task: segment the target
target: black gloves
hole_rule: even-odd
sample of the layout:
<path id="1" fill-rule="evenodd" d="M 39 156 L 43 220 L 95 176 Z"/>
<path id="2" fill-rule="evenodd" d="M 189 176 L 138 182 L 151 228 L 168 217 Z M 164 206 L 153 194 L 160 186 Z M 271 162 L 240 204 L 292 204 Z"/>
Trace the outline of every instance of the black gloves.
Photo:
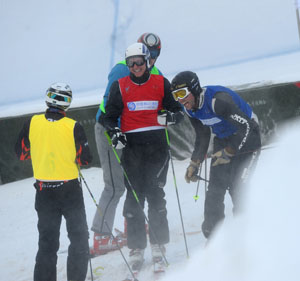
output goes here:
<path id="1" fill-rule="evenodd" d="M 117 127 L 114 128 L 114 129 L 107 131 L 107 132 L 111 139 L 112 145 L 115 149 L 121 149 L 125 147 L 127 142 L 126 137 L 126 135 L 122 133 L 120 129 Z"/>
<path id="2" fill-rule="evenodd" d="M 176 123 L 176 118 L 175 113 L 165 110 L 159 110 L 157 120 L 160 125 L 166 125 L 164 126 L 171 125 L 172 125 Z"/>

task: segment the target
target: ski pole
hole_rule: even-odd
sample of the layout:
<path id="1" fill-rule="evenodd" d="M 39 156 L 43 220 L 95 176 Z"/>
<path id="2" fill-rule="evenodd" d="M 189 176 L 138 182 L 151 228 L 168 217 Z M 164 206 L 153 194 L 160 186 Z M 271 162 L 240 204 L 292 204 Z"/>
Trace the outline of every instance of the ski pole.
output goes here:
<path id="1" fill-rule="evenodd" d="M 264 146 L 257 148 L 257 149 L 245 151 L 236 153 L 236 154 L 233 155 L 235 156 L 243 155 L 245 154 L 257 152 L 270 149 L 276 148 L 276 146 Z M 211 157 L 213 153 L 209 153 L 207 156 L 207 158 L 213 158 Z"/>
<path id="2" fill-rule="evenodd" d="M 185 245 L 187 258 L 189 258 L 189 254 L 186 237 L 182 215 L 180 203 L 178 191 L 175 174 L 173 162 L 172 157 L 170 144 L 168 132 L 167 128 L 165 128 L 166 138 L 168 146 L 168 150 L 170 158 L 172 168 L 173 176 L 173 177 L 175 188 L 177 199 L 179 210 L 181 222 L 184 238 Z"/>
<path id="3" fill-rule="evenodd" d="M 207 176 L 207 156 L 205 159 L 205 197 L 206 199 L 207 185 L 207 181 L 208 183 Z"/>
<path id="4" fill-rule="evenodd" d="M 92 281 L 94 280 L 93 277 L 93 270 L 91 261 L 91 257 L 89 249 L 88 248 L 89 254 L 89 263 L 90 269 L 91 279 Z M 82 180 L 80 176 L 80 181 L 79 181 L 80 183 L 81 188 L 82 186 Z M 77 162 L 77 167 L 80 172 L 80 167 L 78 163 Z"/>
<path id="5" fill-rule="evenodd" d="M 92 267 L 91 258 L 89 258 L 89 262 L 91 275 L 91 280 L 93 281 L 94 280 L 93 275 L 93 271 Z"/>
<path id="6" fill-rule="evenodd" d="M 117 240 L 113 234 L 111 229 L 108 224 L 106 220 L 104 220 L 104 222 L 106 226 L 110 233 L 110 234 L 116 242 L 117 247 L 121 254 L 123 259 L 131 274 L 134 280 L 134 281 L 138 281 L 135 277 L 135 276 L 126 259 L 122 251 L 120 246 L 119 245 Z M 80 168 L 78 164 L 78 169 L 80 177 L 83 181 L 84 182 L 87 189 L 89 193 L 101 216 L 102 216 L 102 212 L 93 195 L 85 180 L 85 179 L 82 174 Z"/>
<path id="7" fill-rule="evenodd" d="M 207 183 L 209 183 L 209 180 L 207 178 L 207 158 L 211 158 L 212 153 L 209 153 L 205 158 L 205 178 L 201 177 L 201 172 L 196 176 L 198 180 L 201 180 L 205 182 L 205 188 L 207 187 Z M 236 156 L 242 155 L 250 153 L 255 153 L 259 151 L 271 149 L 276 148 L 276 146 L 264 146 L 255 150 L 243 151 L 245 152 L 238 153 L 233 156 Z M 196 200 L 195 196 L 194 197 Z"/>
<path id="8" fill-rule="evenodd" d="M 157 243 L 158 245 L 166 266 L 170 265 L 169 264 L 162 249 L 160 243 L 159 245 L 157 237 L 149 222 L 149 220 L 146 215 L 144 210 L 132 185 L 125 170 L 117 153 L 115 148 L 112 146 L 112 142 L 110 137 L 106 131 L 105 134 L 109 143 L 109 144 L 112 148 L 113 151 L 120 166 L 128 184 L 131 191 L 137 203 L 143 214 L 145 219 L 149 226 L 149 230 L 152 233 L 153 237 Z"/>
<path id="9" fill-rule="evenodd" d="M 200 166 L 198 179 L 196 193 L 194 196 L 195 202 L 199 199 L 198 193 L 199 189 L 200 182 L 201 176 L 202 164 L 201 162 Z"/>

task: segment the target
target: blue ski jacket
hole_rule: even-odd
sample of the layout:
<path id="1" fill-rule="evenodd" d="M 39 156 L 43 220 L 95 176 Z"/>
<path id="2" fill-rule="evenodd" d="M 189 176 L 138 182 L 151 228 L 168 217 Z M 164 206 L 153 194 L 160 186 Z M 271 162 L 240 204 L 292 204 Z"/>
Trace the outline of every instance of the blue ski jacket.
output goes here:
<path id="1" fill-rule="evenodd" d="M 240 110 L 244 113 L 251 119 L 252 111 L 251 107 L 243 100 L 240 96 L 230 89 L 222 86 L 204 86 L 205 91 L 204 96 L 204 102 L 201 108 L 200 108 L 195 111 L 184 109 L 187 114 L 191 117 L 200 120 L 203 124 L 212 128 L 212 132 L 219 138 L 225 138 L 232 135 L 236 132 L 237 128 L 232 124 L 220 116 L 216 115 L 217 114 L 213 111 L 212 102 L 214 97 L 217 92 L 225 92 L 229 94 Z"/>

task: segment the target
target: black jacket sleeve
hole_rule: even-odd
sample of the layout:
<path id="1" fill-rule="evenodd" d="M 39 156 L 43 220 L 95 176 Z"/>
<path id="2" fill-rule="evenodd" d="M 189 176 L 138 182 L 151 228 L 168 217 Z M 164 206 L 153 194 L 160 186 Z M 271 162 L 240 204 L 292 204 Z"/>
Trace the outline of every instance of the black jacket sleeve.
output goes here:
<path id="1" fill-rule="evenodd" d="M 171 90 L 170 81 L 169 83 L 168 79 L 164 78 L 164 96 L 162 104 L 164 109 L 165 109 L 174 113 L 175 113 L 175 123 L 177 123 L 183 120 L 184 116 L 183 110 L 182 107 L 179 102 L 176 101 L 173 97 Z"/>
<path id="2" fill-rule="evenodd" d="M 23 161 L 31 158 L 30 154 L 30 150 L 29 131 L 31 119 L 24 123 L 24 125 L 19 134 L 17 141 L 15 145 L 15 152 L 19 160 Z"/>
<path id="3" fill-rule="evenodd" d="M 253 128 L 257 126 L 256 122 L 250 118 L 244 113 L 243 113 L 235 103 L 232 98 L 228 93 L 220 92 L 215 95 L 213 102 L 215 103 L 213 108 L 216 114 L 216 115 L 220 116 L 226 120 L 234 126 L 237 130 L 233 135 L 229 137 L 229 144 L 230 152 L 235 153 L 242 149 L 249 137 L 250 133 L 253 129 Z"/>
<path id="4" fill-rule="evenodd" d="M 200 120 L 193 118 L 189 118 L 191 122 L 191 123 L 195 130 L 196 136 L 195 141 L 194 150 L 190 159 L 196 162 L 200 159 L 200 163 L 202 163 L 206 156 L 209 145 L 211 135 L 211 131 L 209 127 L 204 125 L 203 124 Z"/>
<path id="5" fill-rule="evenodd" d="M 74 135 L 76 150 L 76 162 L 81 166 L 89 164 L 92 160 L 92 155 L 91 155 L 87 139 L 85 134 L 84 129 L 80 123 L 78 122 L 75 123 L 74 131 Z"/>
<path id="6" fill-rule="evenodd" d="M 108 130 L 112 130 L 113 128 L 118 127 L 118 119 L 121 115 L 123 110 L 123 104 L 122 97 L 119 86 L 119 82 L 115 80 L 111 86 L 109 94 L 107 103 L 105 108 L 106 114 L 104 115 L 103 122 L 104 127 Z"/>

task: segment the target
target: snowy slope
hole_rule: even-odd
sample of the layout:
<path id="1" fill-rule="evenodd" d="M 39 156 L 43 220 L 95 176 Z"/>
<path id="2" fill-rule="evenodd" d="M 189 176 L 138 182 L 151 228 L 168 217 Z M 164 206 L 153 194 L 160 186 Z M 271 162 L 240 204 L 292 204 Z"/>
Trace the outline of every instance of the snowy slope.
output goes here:
<path id="1" fill-rule="evenodd" d="M 0 105 L 6 105 L 17 102 L 24 102 L 42 97 L 50 84 L 57 81 L 67 81 L 73 90 L 76 99 L 77 93 L 104 88 L 107 82 L 107 76 L 111 67 L 110 62 L 113 55 L 113 64 L 124 58 L 125 49 L 136 40 L 143 32 L 155 32 L 162 38 L 162 50 L 157 65 L 167 77 L 174 77 L 177 72 L 188 69 L 199 71 L 246 61 L 299 50 L 299 42 L 294 0 L 257 0 L 247 1 L 229 0 L 225 1 L 221 0 L 210 1 L 204 0 L 171 0 L 173 2 L 157 0 L 148 1 L 144 0 L 91 0 L 87 2 L 80 0 L 55 0 L 49 1 L 23 0 L 1 0 L 0 5 L 0 34 L 1 38 L 0 51 L 0 98 Z M 113 28 L 115 20 L 115 4 L 118 4 L 117 33 L 113 34 Z M 112 41 L 114 34 L 116 39 L 114 55 Z"/>
<path id="2" fill-rule="evenodd" d="M 0 264 L 1 280 L 11 281 L 15 280 L 26 281 L 32 280 L 32 275 L 34 264 L 34 260 L 37 249 L 38 234 L 36 226 L 37 218 L 34 208 L 34 198 L 35 190 L 33 186 L 34 178 L 28 179 L 0 186 L 0 201 L 1 205 L 0 218 L 2 227 L 0 228 L 1 246 Z M 200 186 L 200 198 L 196 203 L 193 197 L 196 190 L 196 184 L 188 185 L 183 182 L 183 176 L 188 162 L 182 162 L 174 161 L 176 174 L 186 231 L 193 231 L 200 230 L 200 226 L 203 216 L 203 196 L 204 192 L 203 185 Z M 165 188 L 166 192 L 169 223 L 171 235 L 171 242 L 168 246 L 167 251 L 167 258 L 171 265 L 169 270 L 176 268 L 176 265 L 186 261 L 185 248 L 181 227 L 174 184 L 171 172 L 169 168 L 168 182 Z M 100 280 L 119 280 L 128 272 L 119 252 L 115 252 L 99 257 L 92 259 L 93 270 L 100 266 L 104 267 L 103 276 Z M 102 170 L 98 168 L 91 168 L 82 172 L 95 198 L 99 198 L 103 187 L 102 174 Z M 68 246 L 68 240 L 63 220 L 61 232 L 60 254 L 58 256 L 58 281 L 66 280 L 65 263 L 66 265 L 66 255 L 65 251 Z M 96 210 L 94 203 L 84 185 L 83 189 L 89 228 L 91 226 L 93 217 Z M 203 237 L 199 234 L 188 236 L 188 243 L 192 255 L 195 251 L 197 247 L 202 247 L 204 243 Z M 116 218 L 115 227 L 123 230 L 123 218 L 121 212 L 125 196 L 123 196 L 118 208 Z M 125 256 L 128 257 L 128 250 L 123 247 Z M 149 250 L 146 254 L 150 262 Z M 89 242 L 92 244 L 92 237 Z"/>
<path id="3" fill-rule="evenodd" d="M 242 88 L 253 87 L 271 84 L 300 81 L 300 69 L 299 65 L 300 59 L 300 47 L 299 50 L 287 54 L 269 57 L 218 67 L 200 70 L 196 72 L 200 80 L 201 85 L 217 85 L 232 86 L 235 88 Z M 24 102 L 19 102 L 0 105 L 0 117 L 18 116 L 35 112 L 43 112 L 46 108 L 43 94 L 42 97 Z M 73 92 L 73 100 L 70 108 L 92 105 L 98 105 L 102 99 L 105 89 L 106 88 L 100 88 L 89 91 L 77 92 Z M 175 75 L 170 75 L 166 77 L 171 81 Z"/>
<path id="4" fill-rule="evenodd" d="M 291 125 L 280 134 L 285 136 L 283 141 L 277 142 L 275 148 L 262 151 L 261 157 L 253 180 L 246 198 L 246 212 L 244 216 L 233 218 L 231 211 L 232 205 L 228 194 L 226 198 L 226 221 L 216 234 L 213 240 L 205 248 L 205 240 L 200 231 L 203 217 L 204 184 L 200 183 L 199 198 L 196 203 L 193 197 L 196 190 L 196 184 L 186 184 L 183 178 L 188 161 L 174 161 L 176 176 L 190 255 L 190 259 L 186 259 L 186 254 L 171 167 L 169 170 L 168 181 L 165 188 L 166 194 L 171 240 L 167 247 L 167 252 L 166 256 L 170 265 L 164 281 L 200 280 L 211 281 L 287 281 L 298 281 L 300 274 L 300 245 L 299 241 L 300 227 L 298 223 L 300 210 L 298 199 L 300 195 L 298 181 L 298 160 L 300 156 L 300 150 L 298 145 L 300 122 L 295 125 Z M 32 178 L 0 186 L 0 216 L 1 226 L 0 230 L 1 244 L 0 266 L 1 280 L 12 281 L 18 280 L 23 281 L 32 280 L 33 270 L 38 238 L 36 225 L 37 219 L 34 209 L 34 189 L 32 185 L 34 181 Z M 128 272 L 120 253 L 117 251 L 92 259 L 92 264 L 95 280 L 110 281 L 120 281 Z M 98 168 L 92 168 L 87 170 L 83 170 L 83 174 L 96 199 L 98 199 L 103 188 L 102 175 L 102 170 Z M 69 245 L 63 220 L 61 232 L 61 241 L 58 259 L 58 281 L 66 280 L 66 250 Z M 83 187 L 88 221 L 90 227 L 96 208 L 85 187 Z M 146 270 L 141 273 L 140 280 L 152 281 L 153 277 L 149 266 L 150 252 L 148 247 L 146 253 Z M 123 218 L 121 214 L 122 207 L 125 196 L 123 196 L 117 211 L 115 227 L 123 229 Z M 124 255 L 128 258 L 128 248 L 122 248 Z M 91 280 L 90 269 L 86 280 Z"/>

